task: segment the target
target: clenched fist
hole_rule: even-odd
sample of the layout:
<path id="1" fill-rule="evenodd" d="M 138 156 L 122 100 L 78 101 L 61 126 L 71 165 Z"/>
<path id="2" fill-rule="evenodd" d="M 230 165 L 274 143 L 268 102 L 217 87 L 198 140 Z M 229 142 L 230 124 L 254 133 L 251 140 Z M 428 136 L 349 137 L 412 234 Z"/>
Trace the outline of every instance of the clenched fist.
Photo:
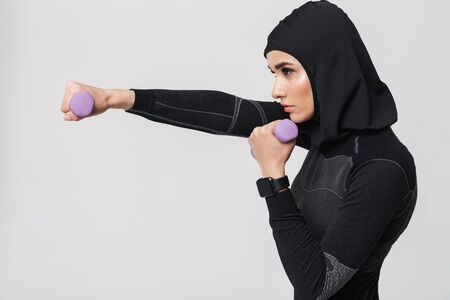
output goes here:
<path id="1" fill-rule="evenodd" d="M 69 81 L 66 86 L 64 95 L 61 107 L 61 112 L 65 113 L 64 120 L 69 121 L 78 121 L 84 119 L 77 116 L 70 110 L 69 103 L 74 93 L 80 91 L 84 91 L 89 93 L 94 99 L 94 107 L 92 113 L 88 117 L 100 114 L 104 112 L 109 108 L 108 101 L 108 94 L 107 90 L 83 84 L 73 81 Z"/>

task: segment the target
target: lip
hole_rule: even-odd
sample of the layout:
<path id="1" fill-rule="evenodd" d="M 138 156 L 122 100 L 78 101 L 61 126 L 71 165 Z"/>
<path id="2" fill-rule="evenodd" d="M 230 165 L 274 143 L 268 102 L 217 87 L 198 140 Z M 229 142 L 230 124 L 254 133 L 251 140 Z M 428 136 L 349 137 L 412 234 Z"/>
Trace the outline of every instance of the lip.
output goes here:
<path id="1" fill-rule="evenodd" d="M 294 107 L 292 106 L 285 106 L 284 109 L 285 112 L 292 112 L 294 109 Z"/>
<path id="2" fill-rule="evenodd" d="M 293 105 L 281 104 L 283 107 L 289 107 Z"/>

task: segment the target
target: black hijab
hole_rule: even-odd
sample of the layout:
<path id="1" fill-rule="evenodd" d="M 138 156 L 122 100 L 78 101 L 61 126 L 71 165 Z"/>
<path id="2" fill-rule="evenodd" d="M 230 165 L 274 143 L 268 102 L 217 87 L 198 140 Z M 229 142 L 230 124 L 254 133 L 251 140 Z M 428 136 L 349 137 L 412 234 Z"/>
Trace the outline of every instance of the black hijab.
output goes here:
<path id="1" fill-rule="evenodd" d="M 271 50 L 278 50 L 286 52 L 296 58 L 303 66 L 309 78 L 313 94 L 315 114 L 312 119 L 299 124 L 310 133 L 311 143 L 318 147 L 326 143 L 338 140 L 356 131 L 363 130 L 378 130 L 388 127 L 397 121 L 397 112 L 395 102 L 386 84 L 380 80 L 364 45 L 355 26 L 344 11 L 334 4 L 326 0 L 319 1 L 309 1 L 295 9 L 274 28 L 268 37 L 264 57 Z"/>

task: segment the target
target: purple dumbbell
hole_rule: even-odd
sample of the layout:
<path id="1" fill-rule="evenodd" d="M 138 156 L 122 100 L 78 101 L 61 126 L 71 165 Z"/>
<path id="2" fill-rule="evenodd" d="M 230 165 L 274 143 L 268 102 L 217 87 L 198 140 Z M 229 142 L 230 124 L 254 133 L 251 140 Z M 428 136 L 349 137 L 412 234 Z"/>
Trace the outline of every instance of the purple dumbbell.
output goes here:
<path id="1" fill-rule="evenodd" d="M 92 113 L 94 106 L 94 98 L 87 92 L 83 91 L 79 91 L 75 93 L 74 93 L 69 103 L 70 109 L 76 116 L 81 118 L 89 115 Z"/>
<path id="2" fill-rule="evenodd" d="M 280 142 L 285 143 L 287 143 L 293 140 L 293 139 L 297 138 L 298 134 L 298 128 L 296 124 L 292 120 L 288 119 L 283 119 L 282 121 L 278 122 L 276 126 L 274 128 L 274 134 Z M 253 153 L 251 152 L 251 153 L 253 157 Z"/>

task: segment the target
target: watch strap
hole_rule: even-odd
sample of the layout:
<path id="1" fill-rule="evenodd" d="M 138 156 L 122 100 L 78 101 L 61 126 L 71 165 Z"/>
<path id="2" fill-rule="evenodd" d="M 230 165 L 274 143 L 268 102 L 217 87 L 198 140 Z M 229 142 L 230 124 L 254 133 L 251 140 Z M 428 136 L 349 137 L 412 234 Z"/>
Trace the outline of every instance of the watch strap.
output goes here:
<path id="1" fill-rule="evenodd" d="M 273 182 L 275 192 L 277 193 L 282 189 L 289 187 L 290 184 L 287 175 L 286 175 L 282 177 L 277 179 L 272 179 L 272 184 Z"/>
<path id="2" fill-rule="evenodd" d="M 290 184 L 287 175 L 284 176 L 279 178 L 273 179 L 275 178 L 269 177 L 261 178 L 257 180 L 257 185 L 259 193 L 261 197 L 270 197 L 275 195 L 281 190 L 285 188 L 289 187 Z"/>

